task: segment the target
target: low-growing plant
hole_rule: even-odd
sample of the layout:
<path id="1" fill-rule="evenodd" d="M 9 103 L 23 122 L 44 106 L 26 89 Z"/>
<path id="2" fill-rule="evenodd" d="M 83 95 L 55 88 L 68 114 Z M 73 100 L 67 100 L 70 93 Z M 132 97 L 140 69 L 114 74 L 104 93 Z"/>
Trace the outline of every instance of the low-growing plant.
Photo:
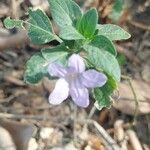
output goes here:
<path id="1" fill-rule="evenodd" d="M 36 84 L 41 81 L 43 77 L 47 77 L 51 80 L 59 78 L 52 93 L 50 94 L 49 98 L 49 102 L 53 104 L 59 104 L 63 101 L 70 95 L 72 99 L 78 106 L 85 107 L 89 106 L 89 87 L 91 90 L 91 94 L 95 100 L 96 106 L 100 109 L 104 107 L 108 108 L 112 105 L 112 100 L 111 96 L 120 81 L 121 74 L 120 67 L 116 58 L 117 54 L 116 47 L 115 49 L 114 41 L 123 40 L 130 38 L 130 34 L 117 25 L 109 24 L 98 24 L 98 15 L 97 10 L 93 8 L 84 13 L 83 13 L 78 5 L 74 1 L 70 0 L 48 0 L 52 17 L 54 21 L 59 28 L 59 36 L 54 32 L 53 27 L 49 18 L 42 10 L 38 9 L 37 10 L 29 9 L 28 13 L 29 15 L 29 19 L 24 21 L 22 20 L 17 20 L 6 18 L 4 22 L 6 28 L 10 29 L 15 27 L 18 28 L 26 29 L 29 37 L 31 41 L 35 44 L 45 44 L 55 40 L 61 43 L 57 46 L 52 48 L 53 47 L 44 48 L 39 52 L 32 56 L 28 61 L 26 65 L 26 70 L 24 75 L 24 79 L 26 83 L 32 84 Z"/>

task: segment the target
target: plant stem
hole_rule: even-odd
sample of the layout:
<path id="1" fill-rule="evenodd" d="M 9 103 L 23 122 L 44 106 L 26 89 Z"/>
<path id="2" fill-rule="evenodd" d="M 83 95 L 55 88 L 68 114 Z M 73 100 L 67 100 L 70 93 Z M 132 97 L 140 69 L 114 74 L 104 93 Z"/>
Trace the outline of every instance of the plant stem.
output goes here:
<path id="1" fill-rule="evenodd" d="M 74 103 L 73 105 L 74 112 L 73 121 L 74 121 L 73 124 L 73 137 L 74 145 L 76 145 L 77 141 L 76 134 L 76 130 L 77 116 L 77 107 Z"/>
<path id="2" fill-rule="evenodd" d="M 96 108 L 94 104 L 87 118 L 87 120 L 91 119 L 94 114 L 96 110 Z"/>
<path id="3" fill-rule="evenodd" d="M 128 82 L 134 97 L 135 105 L 134 115 L 132 123 L 132 125 L 134 125 L 137 119 L 138 113 L 139 104 L 139 100 L 138 99 L 134 88 L 130 77 L 122 75 L 121 77 L 124 79 L 126 79 Z"/>
<path id="4" fill-rule="evenodd" d="M 62 40 L 55 34 L 54 36 L 55 40 L 56 40 L 60 43 L 62 43 L 64 41 Z"/>
<path id="5" fill-rule="evenodd" d="M 136 122 L 138 114 L 139 103 L 137 97 L 136 93 L 132 84 L 131 80 L 129 80 L 129 84 L 133 94 L 134 95 L 135 105 L 134 116 L 132 125 L 133 124 Z"/>
<path id="6" fill-rule="evenodd" d="M 89 115 L 88 115 L 85 123 L 83 127 L 83 133 L 84 131 L 84 130 L 88 129 L 87 128 L 88 119 L 89 121 L 93 116 L 96 110 L 96 108 L 94 104 L 92 108 L 90 111 Z"/>

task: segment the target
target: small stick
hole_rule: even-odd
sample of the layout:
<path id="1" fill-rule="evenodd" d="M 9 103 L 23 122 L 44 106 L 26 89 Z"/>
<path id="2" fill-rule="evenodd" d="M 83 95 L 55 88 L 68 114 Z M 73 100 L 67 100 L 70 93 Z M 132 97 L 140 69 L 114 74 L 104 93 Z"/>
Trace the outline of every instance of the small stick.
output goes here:
<path id="1" fill-rule="evenodd" d="M 18 86 L 25 86 L 26 84 L 22 81 L 24 80 L 21 80 L 9 75 L 9 77 L 7 74 L 5 77 L 4 75 L 4 80 L 10 83 L 14 84 Z"/>
<path id="2" fill-rule="evenodd" d="M 127 133 L 128 136 L 132 146 L 134 150 L 143 150 L 139 140 L 136 134 L 133 130 L 128 130 Z"/>
<path id="3" fill-rule="evenodd" d="M 123 122 L 124 124 L 123 120 L 117 120 L 114 124 L 114 135 L 116 139 L 121 147 L 121 149 L 126 150 L 128 150 L 127 145 L 127 135 L 126 137 L 125 132 L 123 126 Z"/>
<path id="4" fill-rule="evenodd" d="M 85 133 L 83 132 L 87 131 L 87 126 L 88 122 L 87 121 L 92 118 L 92 117 L 94 114 L 96 110 L 95 104 L 90 111 L 90 112 L 87 118 L 86 119 L 85 124 L 84 124 L 82 133 Z"/>
<path id="5" fill-rule="evenodd" d="M 0 118 L 14 119 L 25 119 L 38 120 L 43 120 L 44 116 L 43 115 L 39 116 L 41 115 L 28 115 L 16 114 L 2 113 L 0 113 Z M 51 118 L 46 118 L 46 120 L 51 120 Z"/>
<path id="6" fill-rule="evenodd" d="M 12 12 L 11 11 L 12 15 L 12 16 L 14 19 L 18 19 L 20 17 L 18 12 L 20 11 L 20 4 L 24 1 L 22 0 L 11 0 L 11 6 Z"/>
<path id="7" fill-rule="evenodd" d="M 12 15 L 13 18 L 18 19 L 17 12 L 17 1 L 15 0 L 11 0 L 11 3 Z"/>
<path id="8" fill-rule="evenodd" d="M 133 124 L 134 123 L 127 123 L 122 125 L 122 126 L 124 130 L 131 129 L 131 127 L 138 126 L 136 125 L 141 124 L 145 125 L 143 124 L 149 125 L 149 121 L 147 120 L 148 121 L 144 120 L 141 122 L 137 122 Z M 114 128 L 110 128 L 106 130 L 109 134 L 114 134 L 115 130 Z"/>
<path id="9" fill-rule="evenodd" d="M 136 27 L 146 30 L 150 30 L 150 25 L 148 24 L 146 24 L 132 20 L 131 18 L 129 21 L 130 24 Z"/>
<path id="10" fill-rule="evenodd" d="M 115 133 L 114 131 L 115 137 L 120 144 L 124 141 L 125 135 L 125 133 L 123 127 L 123 120 L 117 120 L 114 124 L 114 129 Z"/>
<path id="11" fill-rule="evenodd" d="M 112 148 L 109 148 L 115 150 L 120 150 L 120 147 L 118 145 L 110 136 L 105 130 L 103 127 L 99 125 L 96 121 L 92 120 L 87 120 L 88 122 L 89 123 L 94 125 L 95 127 L 99 132 L 108 145 L 108 146 Z"/>

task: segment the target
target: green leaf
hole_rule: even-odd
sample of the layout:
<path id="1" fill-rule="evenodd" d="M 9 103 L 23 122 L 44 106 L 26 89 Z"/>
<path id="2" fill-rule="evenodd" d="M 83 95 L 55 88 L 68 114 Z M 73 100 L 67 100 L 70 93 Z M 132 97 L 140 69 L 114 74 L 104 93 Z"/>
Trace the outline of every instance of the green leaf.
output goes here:
<path id="1" fill-rule="evenodd" d="M 125 55 L 124 54 L 120 54 L 120 52 L 117 56 L 117 59 L 120 66 L 121 66 L 125 65 L 127 61 Z"/>
<path id="2" fill-rule="evenodd" d="M 26 65 L 26 70 L 24 75 L 24 79 L 27 83 L 34 84 L 38 83 L 44 76 L 49 77 L 51 76 L 48 73 L 47 68 L 49 63 L 58 62 L 56 63 L 66 64 L 67 60 L 68 52 L 65 50 L 67 50 L 64 44 L 62 44 L 54 48 L 48 48 L 42 49 L 42 53 L 38 53 L 32 56 L 29 60 Z"/>
<path id="3" fill-rule="evenodd" d="M 118 84 L 111 76 L 107 75 L 107 77 L 108 79 L 106 84 L 102 87 L 100 88 L 105 90 L 106 88 L 109 89 L 105 91 L 109 94 L 113 94 L 111 93 L 118 88 Z"/>
<path id="4" fill-rule="evenodd" d="M 18 28 L 22 28 L 20 29 L 24 28 L 23 25 L 23 21 L 21 20 L 10 19 L 10 17 L 9 17 L 4 20 L 4 24 L 7 29 L 11 29 L 15 27 Z"/>
<path id="5" fill-rule="evenodd" d="M 45 59 L 43 57 L 41 53 L 36 53 L 38 54 L 33 55 L 28 61 L 26 65 L 26 70 L 24 76 L 25 83 L 26 82 L 30 84 L 35 84 L 39 82 L 44 76 L 47 76 L 47 63 Z"/>
<path id="6" fill-rule="evenodd" d="M 79 7 L 74 1 L 70 0 L 48 0 L 49 4 L 50 4 L 50 8 L 52 15 L 52 16 L 54 20 L 57 24 L 58 26 L 62 27 L 70 25 L 72 25 L 80 19 L 82 15 L 81 11 Z"/>
<path id="7" fill-rule="evenodd" d="M 87 38 L 91 38 L 94 34 L 96 29 L 96 26 L 98 22 L 98 16 L 97 11 L 96 9 L 92 9 L 88 11 L 83 15 L 83 16 L 80 21 L 78 27 L 79 32 L 85 37 Z"/>
<path id="8" fill-rule="evenodd" d="M 116 56 L 117 54 L 116 50 L 113 43 L 111 42 L 113 41 L 111 41 L 106 37 L 102 35 L 100 35 L 96 36 L 91 42 L 90 45 L 92 45 L 101 49 L 103 49 L 107 51 Z"/>
<path id="9" fill-rule="evenodd" d="M 42 11 L 38 9 L 39 10 L 34 11 L 30 9 L 29 11 L 29 15 L 30 19 L 28 25 L 29 25 L 29 29 L 28 34 L 31 39 L 33 43 L 38 44 L 44 44 L 49 42 L 53 40 L 55 35 L 54 35 L 51 23 L 49 19 Z"/>
<path id="10" fill-rule="evenodd" d="M 113 55 L 105 50 L 106 49 L 100 48 L 102 49 L 89 45 L 85 45 L 84 48 L 88 53 L 87 56 L 88 61 L 93 64 L 94 67 L 98 69 L 102 70 L 107 74 L 113 78 L 116 82 L 119 82 L 120 80 L 121 73 L 119 65 L 117 60 L 114 55 Z"/>
<path id="11" fill-rule="evenodd" d="M 99 88 L 95 88 L 94 91 L 94 97 L 96 101 L 96 107 L 101 110 L 102 108 L 107 107 L 105 108 L 110 108 L 110 107 L 112 104 L 111 95 L 116 88 L 117 88 L 117 84 L 112 78 L 108 76 L 108 80 L 107 82 L 103 87 Z"/>
<path id="12" fill-rule="evenodd" d="M 97 25 L 97 29 L 100 31 L 98 31 L 98 35 L 102 35 L 107 37 L 108 38 L 112 41 L 119 40 L 128 39 L 132 36 L 130 34 L 120 27 L 116 25 L 111 24 L 107 24 L 105 25 Z"/>
<path id="13" fill-rule="evenodd" d="M 64 43 L 56 47 L 52 48 L 46 48 L 42 49 L 42 53 L 43 57 L 47 60 L 47 62 L 51 63 L 54 62 L 66 64 L 67 60 L 68 53 L 66 48 L 64 44 Z"/>
<path id="14" fill-rule="evenodd" d="M 96 108 L 100 110 L 104 108 L 110 108 L 111 104 L 112 106 L 112 101 L 110 95 L 107 94 L 103 92 L 100 88 L 96 88 L 95 90 L 94 88 L 94 97 L 96 101 L 95 106 L 98 107 Z"/>
<path id="15" fill-rule="evenodd" d="M 109 18 L 113 20 L 115 22 L 117 22 L 119 20 L 123 13 L 124 9 L 124 4 L 125 6 L 124 0 L 115 0 L 114 3 L 112 10 L 111 14 L 110 12 Z"/>
<path id="16" fill-rule="evenodd" d="M 62 39 L 68 40 L 72 40 L 85 39 L 73 26 L 67 26 L 63 28 L 62 28 L 59 35 Z"/>

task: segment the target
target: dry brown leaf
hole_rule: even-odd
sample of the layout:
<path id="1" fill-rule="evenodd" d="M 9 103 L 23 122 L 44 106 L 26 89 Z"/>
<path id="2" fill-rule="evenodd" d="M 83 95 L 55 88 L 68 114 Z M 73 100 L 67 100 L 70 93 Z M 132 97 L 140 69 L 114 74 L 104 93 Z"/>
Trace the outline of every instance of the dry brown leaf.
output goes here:
<path id="1" fill-rule="evenodd" d="M 104 144 L 100 138 L 96 136 L 91 134 L 90 136 L 89 134 L 88 143 L 88 144 L 92 149 L 97 150 L 104 150 L 105 148 Z"/>
<path id="2" fill-rule="evenodd" d="M 127 134 L 129 138 L 130 144 L 131 144 L 133 149 L 136 150 L 142 150 L 143 149 L 141 144 L 138 138 L 136 133 L 132 130 L 127 130 Z"/>
<path id="3" fill-rule="evenodd" d="M 145 65 L 142 72 L 142 77 L 145 81 L 150 83 L 150 66 L 149 65 Z M 149 52 L 149 54 L 150 54 L 150 53 Z"/>
<path id="4" fill-rule="evenodd" d="M 124 82 L 119 85 L 119 87 L 120 99 L 114 102 L 113 106 L 120 111 L 126 114 L 133 115 L 135 110 L 135 102 L 133 94 L 131 89 L 128 83 L 126 82 Z M 133 79 L 132 83 L 139 102 L 139 106 L 138 111 L 139 114 L 145 114 L 150 113 L 150 85 L 142 81 L 134 80 Z"/>
<path id="5" fill-rule="evenodd" d="M 8 131 L 4 128 L 0 126 L 0 149 L 3 150 L 16 150 L 16 147 L 12 137 Z"/>
<path id="6" fill-rule="evenodd" d="M 125 133 L 123 127 L 123 122 L 124 124 L 123 120 L 116 120 L 114 124 L 114 128 L 115 132 L 114 131 L 115 136 L 114 134 L 116 140 L 121 143 L 122 142 L 123 142 L 125 135 Z"/>
<path id="7" fill-rule="evenodd" d="M 43 82 L 43 85 L 46 90 L 50 92 L 52 92 L 52 90 L 53 90 L 55 86 L 56 80 L 49 80 L 48 78 L 44 78 L 42 82 Z"/>
<path id="8" fill-rule="evenodd" d="M 9 9 L 6 5 L 1 2 L 0 3 L 0 17 L 4 17 L 4 16 L 9 14 Z"/>
<path id="9" fill-rule="evenodd" d="M 13 139 L 18 150 L 27 150 L 28 143 L 31 137 L 32 137 L 33 131 L 33 127 L 29 125 L 24 123 L 25 124 L 13 121 L 7 121 L 1 120 L 0 123 L 0 125 L 8 131 L 9 131 L 9 132 L 12 137 L 12 139 Z"/>
<path id="10" fill-rule="evenodd" d="M 48 1 L 46 0 L 30 0 L 31 3 L 34 9 L 40 9 L 44 11 L 47 11 L 48 9 Z"/>

